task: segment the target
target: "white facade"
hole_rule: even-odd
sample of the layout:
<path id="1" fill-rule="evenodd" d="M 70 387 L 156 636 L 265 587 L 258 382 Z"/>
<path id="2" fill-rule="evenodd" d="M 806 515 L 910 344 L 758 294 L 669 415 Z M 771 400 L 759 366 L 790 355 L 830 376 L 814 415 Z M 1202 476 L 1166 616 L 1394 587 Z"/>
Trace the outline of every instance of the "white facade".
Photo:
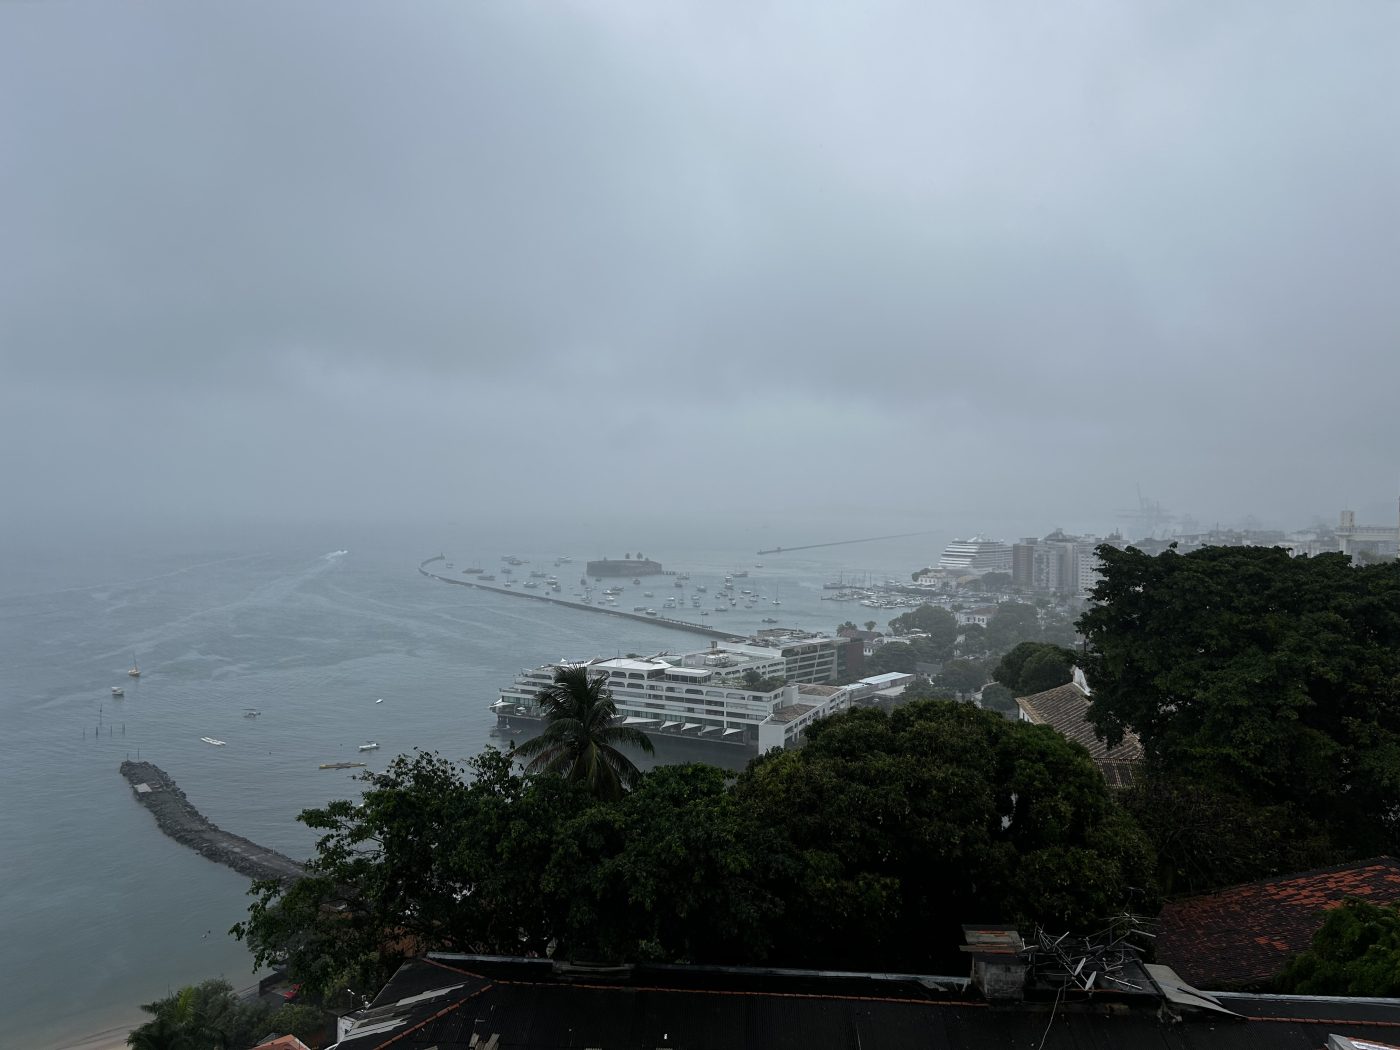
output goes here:
<path id="1" fill-rule="evenodd" d="M 552 682 L 557 667 L 584 664 L 593 676 L 604 679 L 615 703 L 621 724 L 633 726 L 647 733 L 712 740 L 765 750 L 775 746 L 792 746 L 811 722 L 849 706 L 848 690 L 816 684 L 836 677 L 836 648 L 846 640 L 821 637 L 797 637 L 725 645 L 676 656 L 565 661 L 522 671 L 492 706 L 501 728 L 518 729 L 537 723 L 543 717 L 535 696 Z M 749 671 L 788 683 L 772 690 L 752 690 L 741 684 Z"/>
<path id="2" fill-rule="evenodd" d="M 998 540 L 988 540 L 979 536 L 968 540 L 956 540 L 949 544 L 940 558 L 938 568 L 960 575 L 981 575 L 991 572 L 1012 572 L 1012 554 L 1010 545 Z"/>

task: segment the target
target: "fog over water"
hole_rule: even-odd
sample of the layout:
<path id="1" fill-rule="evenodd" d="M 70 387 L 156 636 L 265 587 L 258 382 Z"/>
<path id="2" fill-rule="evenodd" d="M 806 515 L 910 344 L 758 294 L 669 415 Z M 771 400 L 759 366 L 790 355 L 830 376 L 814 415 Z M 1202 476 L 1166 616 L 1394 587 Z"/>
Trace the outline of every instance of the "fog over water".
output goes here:
<path id="1" fill-rule="evenodd" d="M 127 748 L 82 737 L 136 653 L 153 669 L 126 698 L 128 731 L 229 829 L 294 850 L 308 841 L 291 817 L 333 792 L 317 760 L 377 732 L 363 697 L 397 688 L 422 699 L 388 750 L 447 738 L 468 754 L 487 739 L 480 703 L 522 665 L 685 640 L 572 609 L 546 612 L 422 580 L 416 562 L 439 551 L 487 565 L 503 555 L 597 557 L 638 551 L 702 573 L 741 567 L 758 549 L 913 531 L 920 537 L 766 560 L 794 623 L 828 629 L 856 612 L 816 604 L 821 578 L 840 571 L 900 575 L 933 561 L 949 538 L 1131 529 L 1140 494 L 1200 523 L 1301 528 L 1351 507 L 1362 522 L 1395 520 L 1400 379 L 1400 115 L 1400 3 L 1069 4 L 502 2 L 0 2 L 0 707 L 14 749 L 0 772 L 0 1015 L 35 1046 L 96 1029 L 185 978 L 242 971 L 247 959 L 218 933 L 242 913 L 242 880 L 160 837 L 114 771 Z M 232 747 L 246 703 L 287 713 L 257 724 L 269 748 Z M 63 1016 L 68 981 L 91 994 L 76 1015 Z"/>

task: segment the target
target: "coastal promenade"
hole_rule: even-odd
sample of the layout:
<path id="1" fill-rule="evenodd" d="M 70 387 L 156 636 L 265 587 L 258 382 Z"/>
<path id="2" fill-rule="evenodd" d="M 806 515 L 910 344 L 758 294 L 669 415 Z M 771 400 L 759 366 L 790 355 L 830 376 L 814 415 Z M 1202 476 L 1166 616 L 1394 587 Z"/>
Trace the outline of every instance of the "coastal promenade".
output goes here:
<path id="1" fill-rule="evenodd" d="M 136 800 L 151 811 L 160 829 L 171 838 L 195 850 L 207 858 L 254 879 L 277 879 L 288 883 L 304 875 L 302 866 L 284 855 L 222 830 L 204 817 L 188 800 L 184 793 L 166 773 L 151 763 L 127 760 L 120 765 L 120 773 L 131 784 Z"/>
<path id="2" fill-rule="evenodd" d="M 588 605 L 569 600 L 494 586 L 478 581 L 448 577 L 428 570 L 428 565 L 446 560 L 446 555 L 440 554 L 421 561 L 418 572 L 427 577 L 450 584 L 468 587 L 516 598 L 548 603 L 581 611 L 597 613 L 688 632 L 710 638 L 742 642 L 742 638 L 731 631 L 723 631 L 677 619 L 661 616 L 651 616 L 602 606 Z"/>

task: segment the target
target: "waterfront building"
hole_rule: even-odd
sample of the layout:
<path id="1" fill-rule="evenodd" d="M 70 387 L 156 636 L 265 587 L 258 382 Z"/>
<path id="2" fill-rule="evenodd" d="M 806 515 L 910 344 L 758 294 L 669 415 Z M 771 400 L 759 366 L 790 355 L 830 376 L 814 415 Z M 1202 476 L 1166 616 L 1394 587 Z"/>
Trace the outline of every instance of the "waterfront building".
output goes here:
<path id="1" fill-rule="evenodd" d="M 608 685 L 622 723 L 654 736 L 671 736 L 714 741 L 763 753 L 774 748 L 797 746 L 810 723 L 847 708 L 855 690 L 828 684 L 838 675 L 837 652 L 849 644 L 848 640 L 790 632 L 764 632 L 782 637 L 758 637 L 687 653 L 556 662 L 524 670 L 502 690 L 493 707 L 500 730 L 533 730 L 543 719 L 535 695 L 552 682 L 556 667 L 582 665 Z M 751 671 L 761 680 L 762 689 L 747 686 Z"/>
<path id="2" fill-rule="evenodd" d="M 1019 590 L 1061 595 L 1084 594 L 1091 590 L 1098 582 L 1100 561 L 1094 550 L 1101 542 L 1121 542 L 1121 538 L 1109 537 L 1107 541 L 1091 536 L 1075 536 L 1056 530 L 1042 539 L 1028 537 L 1013 545 L 1011 564 L 1012 585 Z"/>
<path id="3" fill-rule="evenodd" d="M 955 540 L 946 547 L 937 566 L 958 576 L 981 575 L 991 572 L 1010 572 L 1012 568 L 1012 547 L 999 540 L 989 540 L 979 536 L 966 540 Z"/>

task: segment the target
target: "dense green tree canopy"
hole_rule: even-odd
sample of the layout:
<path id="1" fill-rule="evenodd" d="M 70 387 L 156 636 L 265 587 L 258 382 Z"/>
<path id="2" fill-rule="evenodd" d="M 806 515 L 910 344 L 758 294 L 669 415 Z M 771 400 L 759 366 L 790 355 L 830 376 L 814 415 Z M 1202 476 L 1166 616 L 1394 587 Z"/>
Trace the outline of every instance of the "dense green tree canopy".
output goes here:
<path id="1" fill-rule="evenodd" d="M 1395 816 L 1400 813 L 1400 564 L 1353 567 L 1344 555 L 1293 558 L 1279 548 L 1214 546 L 1182 555 L 1170 550 L 1157 556 L 1100 546 L 1102 577 L 1092 596 L 1097 604 L 1079 620 L 1088 648 L 1082 659 L 1094 690 L 1091 719 L 1112 741 L 1130 727 L 1139 733 L 1153 768 L 1259 806 L 1285 806 L 1302 820 L 1327 828 L 1334 842 L 1355 855 L 1400 849 Z"/>
<path id="2" fill-rule="evenodd" d="M 988 679 L 987 670 L 980 662 L 962 659 L 954 659 L 944 664 L 935 681 L 936 686 L 956 694 L 966 694 L 976 692 Z"/>
<path id="3" fill-rule="evenodd" d="M 1004 653 L 1020 642 L 1041 640 L 1041 629 L 1038 611 L 1034 606 L 1020 602 L 1009 601 L 999 604 L 987 624 L 985 640 L 989 651 L 997 654 Z"/>
<path id="4" fill-rule="evenodd" d="M 642 776 L 635 790 L 620 799 L 600 799 L 560 774 L 521 774 L 509 756 L 489 749 L 463 768 L 430 754 L 396 758 L 385 772 L 365 774 L 364 802 L 335 801 L 300 818 L 323 833 L 303 879 L 291 885 L 256 882 L 248 919 L 234 928 L 253 950 L 256 965 L 285 964 L 314 995 L 372 991 L 408 956 L 431 949 L 613 961 L 650 960 L 921 968 L 951 964 L 963 921 L 1036 921 L 1072 927 L 1142 899 L 1130 888 L 1149 885 L 1151 852 L 1108 792 L 1087 752 L 1045 727 L 1016 724 L 967 704 L 920 699 L 887 716 L 875 710 L 856 710 L 815 724 L 805 747 L 758 759 L 740 779 L 708 766 L 661 767 Z"/>
<path id="5" fill-rule="evenodd" d="M 513 770 L 511 757 L 489 748 L 462 768 L 435 755 L 399 756 L 384 773 L 366 773 L 363 803 L 341 800 L 301 813 L 299 820 L 322 833 L 304 878 L 289 886 L 274 882 L 255 882 L 249 919 L 233 927 L 234 935 L 247 940 L 257 965 L 286 964 L 309 989 L 326 995 L 346 987 L 365 993 L 377 989 L 405 957 L 430 949 L 518 954 L 543 951 L 560 928 L 551 901 L 533 890 L 566 823 L 591 804 L 585 787 L 556 776 L 526 778 Z"/>
<path id="6" fill-rule="evenodd" d="M 238 997 L 229 983 L 222 979 L 212 979 L 182 989 L 160 1000 L 140 1007 L 153 1018 L 131 1032 L 127 1041 L 132 1050 L 246 1050 L 268 1032 L 275 1010 L 257 1000 L 244 1001 Z"/>
<path id="7" fill-rule="evenodd" d="M 636 790 L 615 804 L 590 806 L 561 829 L 556 851 L 543 871 L 539 890 L 560 904 L 557 957 L 627 961 L 707 962 L 762 961 L 768 958 L 772 931 L 781 925 L 785 911 L 783 884 L 786 872 L 763 826 L 736 799 L 729 787 L 734 775 L 709 765 L 660 766 L 646 775 Z"/>
<path id="8" fill-rule="evenodd" d="M 1292 960 L 1275 984 L 1279 992 L 1307 995 L 1359 996 L 1392 998 L 1400 995 L 1400 910 L 1395 906 L 1380 906 L 1353 898 L 1329 912 L 1308 950 Z"/>
<path id="9" fill-rule="evenodd" d="M 896 709 L 892 715 L 864 708 L 815 724 L 801 750 L 772 753 L 754 762 L 737 784 L 738 800 L 768 827 L 774 854 L 795 866 L 784 892 L 789 914 L 802 920 L 785 922 L 774 935 L 773 957 L 789 964 L 926 971 L 930 965 L 952 965 L 960 922 L 1040 922 L 1054 928 L 1078 927 L 1130 904 L 1145 905 L 1132 888 L 1149 886 L 1152 861 L 1147 842 L 1113 801 L 1086 751 L 1046 727 L 1014 722 L 966 704 L 922 700 Z"/>
<path id="10" fill-rule="evenodd" d="M 1018 710 L 1013 691 L 998 683 L 985 685 L 980 694 L 980 704 L 986 709 L 1010 716 L 1014 716 Z"/>
<path id="11" fill-rule="evenodd" d="M 871 656 L 864 660 L 864 673 L 869 676 L 893 672 L 906 673 L 915 673 L 919 658 L 916 649 L 910 644 L 896 642 L 883 645 L 875 649 Z"/>
<path id="12" fill-rule="evenodd" d="M 1072 650 L 1042 642 L 1022 642 L 1005 654 L 992 671 L 992 678 L 1012 691 L 1014 695 L 1023 696 L 1064 685 L 1071 680 L 1076 656 Z"/>
<path id="13" fill-rule="evenodd" d="M 925 604 L 890 620 L 889 627 L 893 634 L 905 634 L 916 631 L 927 634 L 926 647 L 930 659 L 936 661 L 946 660 L 952 656 L 953 648 L 959 634 L 956 618 L 948 610 L 934 605 Z"/>

